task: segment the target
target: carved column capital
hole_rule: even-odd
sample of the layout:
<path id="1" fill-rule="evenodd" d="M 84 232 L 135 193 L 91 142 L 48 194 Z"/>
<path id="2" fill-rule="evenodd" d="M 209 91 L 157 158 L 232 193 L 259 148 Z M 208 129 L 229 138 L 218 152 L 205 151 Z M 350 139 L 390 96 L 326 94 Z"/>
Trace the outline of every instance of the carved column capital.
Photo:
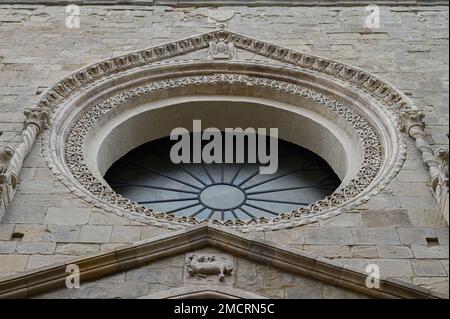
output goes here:
<path id="1" fill-rule="evenodd" d="M 25 117 L 25 121 L 24 126 L 25 130 L 29 125 L 34 125 L 38 128 L 39 132 L 41 132 L 45 129 L 49 127 L 50 121 L 49 112 L 47 109 L 43 108 L 31 108 L 33 109 L 28 109 L 24 111 Z"/>
<path id="2" fill-rule="evenodd" d="M 425 115 L 422 111 L 410 110 L 401 113 L 402 124 L 402 128 L 405 133 L 412 137 L 415 137 L 415 135 L 420 134 L 422 135 L 424 130 L 425 125 L 424 121 Z"/>

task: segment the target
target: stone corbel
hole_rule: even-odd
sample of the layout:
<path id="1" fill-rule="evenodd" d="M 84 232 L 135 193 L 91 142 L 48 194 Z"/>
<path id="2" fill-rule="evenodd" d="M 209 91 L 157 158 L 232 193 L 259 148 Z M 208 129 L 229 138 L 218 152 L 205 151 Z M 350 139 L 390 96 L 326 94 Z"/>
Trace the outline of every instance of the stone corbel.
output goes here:
<path id="1" fill-rule="evenodd" d="M 38 134 L 48 127 L 49 123 L 49 113 L 47 109 L 29 109 L 24 112 L 25 116 L 24 128 L 22 132 L 22 140 L 14 150 L 9 147 L 0 150 L 0 208 L 0 222 L 6 208 L 11 202 L 17 187 L 18 177 L 23 165 L 23 162 L 29 153 L 35 141 Z"/>
<path id="2" fill-rule="evenodd" d="M 409 110 L 402 112 L 402 127 L 404 132 L 414 139 L 416 145 L 422 155 L 422 159 L 428 168 L 431 179 L 431 185 L 433 193 L 448 224 L 448 150 L 440 149 L 435 153 L 430 145 L 425 138 L 426 135 L 424 130 L 425 126 L 424 120 L 425 116 L 423 112 L 415 110 Z M 441 200 L 446 192 L 447 204 Z"/>

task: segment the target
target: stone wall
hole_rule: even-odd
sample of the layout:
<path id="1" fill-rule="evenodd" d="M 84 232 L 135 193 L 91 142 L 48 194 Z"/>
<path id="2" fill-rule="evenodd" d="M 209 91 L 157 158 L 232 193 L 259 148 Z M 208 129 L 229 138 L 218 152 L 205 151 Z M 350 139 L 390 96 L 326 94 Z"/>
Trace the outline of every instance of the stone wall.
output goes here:
<path id="1" fill-rule="evenodd" d="M 109 276 L 87 283 L 81 284 L 79 289 L 61 289 L 36 296 L 36 298 L 135 298 L 187 285 L 193 287 L 203 287 L 207 289 L 214 283 L 212 278 L 205 279 L 193 277 L 188 274 L 184 266 L 185 260 L 185 254 L 164 259 L 146 266 Z M 327 284 L 323 284 L 317 280 L 311 279 L 276 269 L 272 266 L 255 263 L 242 258 L 233 257 L 235 268 L 232 274 L 226 277 L 220 285 L 254 293 L 268 298 L 313 299 L 353 299 L 368 298 L 365 295 Z M 194 253 L 221 254 L 222 252 L 212 248 L 205 248 Z"/>
<path id="2" fill-rule="evenodd" d="M 448 144 L 448 7 L 381 7 L 381 28 L 377 30 L 364 29 L 365 7 L 313 7 L 284 8 L 278 7 L 228 7 L 236 12 L 228 25 L 230 30 L 294 49 L 319 55 L 355 65 L 380 76 L 410 96 L 417 106 L 426 112 L 427 137 L 433 148 Z M 66 15 L 63 7 L 38 5 L 0 5 L 0 145 L 8 144 L 14 146 L 20 138 L 24 109 L 31 106 L 43 90 L 62 77 L 89 63 L 135 50 L 215 29 L 215 23 L 208 23 L 204 8 L 187 8 L 127 6 L 81 6 L 81 29 L 66 29 L 64 22 Z M 430 190 L 428 172 L 412 140 L 408 140 L 408 159 L 400 173 L 384 192 L 360 208 L 320 223 L 300 228 L 253 234 L 362 268 L 369 263 L 379 263 L 382 276 L 397 278 L 448 294 L 448 231 Z M 53 176 L 42 157 L 39 138 L 25 162 L 20 178 L 20 185 L 12 206 L 8 208 L 0 226 L 0 277 L 10 274 L 144 239 L 169 230 L 147 226 L 95 209 L 72 194 Z"/>

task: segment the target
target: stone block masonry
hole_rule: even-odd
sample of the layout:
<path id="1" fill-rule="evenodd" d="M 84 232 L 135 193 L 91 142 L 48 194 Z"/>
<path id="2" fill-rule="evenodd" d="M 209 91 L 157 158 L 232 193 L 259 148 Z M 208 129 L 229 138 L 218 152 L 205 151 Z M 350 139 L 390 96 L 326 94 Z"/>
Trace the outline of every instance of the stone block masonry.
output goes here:
<path id="1" fill-rule="evenodd" d="M 427 6 L 432 1 L 407 1 L 420 6 L 381 6 L 381 29 L 369 30 L 364 27 L 366 15 L 364 7 L 352 6 L 313 7 L 301 6 L 301 1 L 280 1 L 289 7 L 256 7 L 232 6 L 235 13 L 227 25 L 230 30 L 294 49 L 327 57 L 358 66 L 382 77 L 407 94 L 417 106 L 425 111 L 425 134 L 432 148 L 448 146 L 448 6 Z M 53 6 L 57 1 L 47 0 L 45 5 L 32 5 L 30 1 L 12 6 L 10 1 L 0 0 L 0 133 L 0 145 L 17 145 L 23 125 L 23 111 L 37 100 L 38 93 L 62 77 L 89 63 L 161 43 L 216 29 L 216 24 L 208 22 L 203 8 L 190 7 L 178 8 L 179 1 L 166 1 L 163 6 L 152 6 L 163 2 L 139 0 L 124 6 L 82 5 L 80 29 L 67 29 L 64 24 L 66 14 L 63 6 Z M 364 270 L 368 263 L 377 263 L 385 275 L 448 294 L 448 230 L 430 190 L 430 180 L 418 149 L 411 138 L 408 142 L 408 158 L 401 172 L 382 193 L 364 205 L 334 218 L 303 227 L 250 234 L 256 237 L 281 243 Z M 74 196 L 53 176 L 42 157 L 39 136 L 19 175 L 19 186 L 13 204 L 7 209 L 0 225 L 0 277 L 127 244 L 171 231 L 163 228 L 148 226 L 100 210 Z M 271 297 L 300 297 L 306 293 L 312 296 L 334 295 L 330 288 L 316 287 L 306 282 L 298 289 L 289 275 L 279 275 L 276 270 L 239 261 L 239 267 L 246 270 L 236 275 L 243 288 Z M 147 293 L 166 289 L 160 269 L 127 273 L 123 278 L 108 278 L 108 283 L 95 283 L 85 287 L 79 296 L 107 296 L 117 281 L 127 282 L 116 295 L 128 296 L 132 286 Z M 182 277 L 174 276 L 170 286 L 177 287 Z M 181 267 L 180 260 L 174 260 L 170 269 L 176 270 Z M 150 284 L 137 285 L 142 278 Z"/>

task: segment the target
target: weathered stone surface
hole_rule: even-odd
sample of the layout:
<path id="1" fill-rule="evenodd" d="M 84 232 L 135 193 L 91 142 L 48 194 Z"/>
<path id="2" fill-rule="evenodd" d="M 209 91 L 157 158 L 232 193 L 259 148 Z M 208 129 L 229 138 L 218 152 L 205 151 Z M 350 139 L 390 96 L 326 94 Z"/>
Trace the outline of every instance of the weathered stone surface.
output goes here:
<path id="1" fill-rule="evenodd" d="M 117 216 L 112 214 L 93 210 L 89 220 L 89 224 L 94 225 L 141 225 L 141 224 L 128 219 L 124 217 Z"/>
<path id="2" fill-rule="evenodd" d="M 318 286 L 307 286 L 305 287 L 297 287 L 287 288 L 286 291 L 286 298 L 291 299 L 321 299 L 323 298 L 322 291 L 322 287 Z"/>
<path id="3" fill-rule="evenodd" d="M 15 223 L 19 224 L 23 223 L 30 224 L 36 224 L 43 223 L 47 211 L 46 207 L 29 207 L 22 205 L 13 203 L 13 205 L 9 207 L 8 213 L 2 220 L 2 222 L 7 223 Z"/>
<path id="4" fill-rule="evenodd" d="M 78 208 L 65 208 L 49 207 L 44 221 L 46 224 L 65 225 L 83 225 L 89 222 L 90 213 L 91 213 L 90 209 Z"/>
<path id="5" fill-rule="evenodd" d="M 130 282 L 137 282 L 155 284 L 163 284 L 171 286 L 182 283 L 182 269 L 173 267 L 167 267 L 165 268 L 142 268 L 134 270 L 128 271 L 125 277 L 125 281 Z"/>
<path id="6" fill-rule="evenodd" d="M 11 237 L 14 230 L 15 225 L 13 224 L 0 224 L 0 240 L 5 241 L 11 240 Z"/>
<path id="7" fill-rule="evenodd" d="M 142 227 L 138 226 L 114 226 L 112 232 L 111 238 L 111 242 L 133 243 L 140 240 Z"/>
<path id="8" fill-rule="evenodd" d="M 88 226 L 82 226 L 80 235 L 79 242 L 90 243 L 106 243 L 110 242 L 111 235 L 112 231 L 112 226 L 94 226 L 86 225 Z"/>
<path id="9" fill-rule="evenodd" d="M 53 254 L 55 255 L 33 255 L 29 256 L 28 262 L 26 264 L 26 270 L 36 269 L 37 268 L 50 265 L 56 263 L 64 262 L 69 259 L 74 257 L 73 256 L 63 255 L 59 255 Z"/>
<path id="10" fill-rule="evenodd" d="M 353 238 L 351 230 L 349 228 L 339 227 L 305 227 L 304 231 L 305 241 L 306 244 L 317 245 L 325 244 L 340 245 L 349 245 L 353 244 Z"/>
<path id="11" fill-rule="evenodd" d="M 16 250 L 17 242 L 1 241 L 0 242 L 0 254 L 11 254 L 15 252 Z"/>
<path id="12" fill-rule="evenodd" d="M 435 233 L 433 229 L 431 228 L 398 228 L 397 230 L 401 243 L 407 245 L 427 245 L 427 243 L 426 238 L 433 237 L 435 237 Z"/>
<path id="13" fill-rule="evenodd" d="M 449 283 L 448 278 L 440 277 L 416 277 L 418 278 L 414 278 L 412 284 L 417 285 L 435 292 L 438 293 L 446 295 L 450 294 L 449 293 Z"/>
<path id="14" fill-rule="evenodd" d="M 57 245 L 55 253 L 57 254 L 68 255 L 75 255 L 77 256 L 90 254 L 99 252 L 100 248 L 100 245 L 94 244 L 77 244 L 71 243 L 73 244 L 59 244 Z"/>
<path id="15" fill-rule="evenodd" d="M 415 273 L 417 276 L 426 277 L 441 277 L 446 276 L 446 272 L 442 264 L 439 260 L 412 260 L 411 262 Z"/>
<path id="16" fill-rule="evenodd" d="M 449 246 L 430 246 L 432 247 L 424 246 L 413 246 L 411 247 L 416 258 L 425 259 L 429 258 L 430 259 L 444 259 L 449 257 Z"/>
<path id="17" fill-rule="evenodd" d="M 364 7 L 339 7 L 340 9 L 308 7 L 296 8 L 236 7 L 234 16 L 228 23 L 231 30 L 295 49 L 337 59 L 381 75 L 407 94 L 415 104 L 426 111 L 427 140 L 435 147 L 448 144 L 448 7 L 383 7 L 382 32 L 367 33 L 362 24 L 366 17 Z M 181 11 L 166 7 L 156 7 L 150 11 L 131 6 L 117 7 L 82 6 L 86 13 L 79 31 L 68 31 L 61 22 L 65 18 L 64 6 L 0 6 L 0 132 L 0 144 L 17 144 L 23 125 L 23 109 L 36 101 L 36 94 L 71 72 L 91 62 L 209 30 L 214 27 L 196 8 L 185 8 Z M 254 234 L 271 241 L 338 260 L 364 270 L 366 263 L 388 259 L 389 265 L 383 265 L 391 275 L 440 292 L 448 292 L 448 231 L 430 191 L 430 176 L 419 151 L 411 138 L 407 138 L 408 153 L 406 162 L 398 176 L 381 194 L 355 210 L 317 223 L 312 226 Z M 20 185 L 12 206 L 7 211 L 0 224 L 0 275 L 24 270 L 28 256 L 18 254 L 17 250 L 32 253 L 27 269 L 104 249 L 111 249 L 136 240 L 135 227 L 142 226 L 139 239 L 145 239 L 170 231 L 163 228 L 147 226 L 92 207 L 75 196 L 53 176 L 43 158 L 39 140 L 25 161 L 20 177 Z M 284 297 L 302 293 L 290 286 L 291 279 L 282 274 L 278 283 L 270 276 L 271 268 L 257 267 L 249 263 L 235 278 L 242 287 L 265 296 Z M 132 296 L 133 290 L 142 293 L 167 289 L 167 284 L 131 283 L 124 286 L 109 284 L 93 285 L 78 293 L 60 292 L 58 296 L 73 297 L 107 296 L 114 297 Z M 21 242 L 10 241 L 13 231 L 24 234 Z M 55 255 L 40 256 L 36 252 L 45 253 L 56 242 Z M 325 297 L 334 295 L 332 288 L 326 287 L 319 293 Z M 182 268 L 184 260 L 173 259 L 170 264 Z M 438 238 L 438 245 L 430 246 L 426 238 Z M 294 39 L 288 29 L 303 36 L 301 40 Z M 198 52 L 188 57 L 204 58 L 206 52 Z M 252 58 L 252 54 L 239 53 L 238 58 Z M 148 267 L 164 269 L 163 262 Z M 99 23 L 98 17 L 110 17 L 107 22 Z M 277 287 L 264 287 L 264 282 L 272 284 Z M 409 258 L 414 272 L 406 265 Z M 70 37 L 54 36 L 68 33 Z M 297 278 L 293 283 L 301 286 Z M 105 228 L 83 228 L 87 226 Z"/>
<path id="18" fill-rule="evenodd" d="M 396 258 L 400 259 L 409 258 L 414 258 L 412 251 L 409 247 L 399 246 L 378 246 L 377 249 L 379 257 L 382 258 L 394 259 Z"/>
<path id="19" fill-rule="evenodd" d="M 353 235 L 355 244 L 360 245 L 395 245 L 400 243 L 397 233 L 395 228 L 352 228 Z"/>
<path id="20" fill-rule="evenodd" d="M 22 242 L 18 244 L 16 249 L 17 253 L 24 254 L 43 254 L 47 255 L 55 253 L 56 243 L 52 242 Z"/>
<path id="21" fill-rule="evenodd" d="M 378 258 L 378 254 L 377 247 L 375 246 L 352 246 L 351 249 L 352 257 L 359 258 Z"/>
<path id="22" fill-rule="evenodd" d="M 70 242 L 78 242 L 81 230 L 81 226 L 75 225 L 48 225 L 47 228 L 49 232 L 51 235 L 52 240 L 59 243 Z"/>
<path id="23" fill-rule="evenodd" d="M 0 256 L 0 273 L 3 272 L 10 272 L 21 271 L 25 270 L 26 265 L 29 257 L 28 255 L 7 255 L 3 254 L 1 255 Z"/>
<path id="24" fill-rule="evenodd" d="M 410 260 L 396 259 L 375 259 L 377 260 L 372 260 L 372 264 L 373 263 L 379 266 L 380 270 L 380 275 L 383 277 L 413 277 L 414 275 L 413 268 L 412 268 Z"/>
<path id="25" fill-rule="evenodd" d="M 352 255 L 350 251 L 350 246 L 338 245 L 303 245 L 303 250 L 309 252 L 310 252 L 316 255 L 331 258 L 340 258 L 351 257 Z"/>
<path id="26" fill-rule="evenodd" d="M 49 241 L 51 236 L 47 229 L 46 229 L 45 225 L 35 224 L 17 224 L 14 230 L 14 232 L 18 234 L 22 234 L 23 236 L 20 241 L 27 242 L 34 242 Z"/>
<path id="27" fill-rule="evenodd" d="M 384 227 L 391 226 L 389 227 L 404 226 L 410 226 L 411 224 L 407 210 L 378 210 L 374 211 L 364 211 L 361 213 L 363 224 L 368 227 Z"/>

